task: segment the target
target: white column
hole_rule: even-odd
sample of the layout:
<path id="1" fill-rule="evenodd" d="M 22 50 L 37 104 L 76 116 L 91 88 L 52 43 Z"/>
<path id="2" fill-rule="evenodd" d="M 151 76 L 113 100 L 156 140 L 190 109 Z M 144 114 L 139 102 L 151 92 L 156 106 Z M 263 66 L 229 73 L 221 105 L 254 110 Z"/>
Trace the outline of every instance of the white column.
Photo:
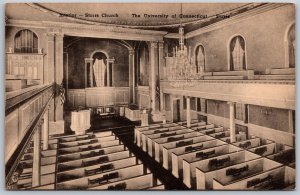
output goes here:
<path id="1" fill-rule="evenodd" d="M 93 87 L 93 72 L 91 70 L 93 67 L 93 58 L 85 58 L 85 88 L 89 87 L 87 86 L 91 87 Z M 88 67 L 90 70 L 89 75 L 87 75 L 87 71 Z M 91 85 L 89 86 L 88 83 L 91 83 Z"/>
<path id="2" fill-rule="evenodd" d="M 166 110 L 165 109 L 164 103 L 165 105 L 164 100 L 164 94 L 161 90 L 160 92 L 160 111 Z"/>
<path id="3" fill-rule="evenodd" d="M 150 53 L 150 71 L 151 77 L 150 75 L 150 80 L 151 102 L 151 108 L 154 113 L 157 109 L 156 94 L 156 84 L 158 68 L 158 63 L 157 46 L 157 42 L 151 42 L 150 44 L 151 48 Z"/>
<path id="4" fill-rule="evenodd" d="M 191 120 L 190 105 L 190 97 L 186 97 L 186 102 L 187 110 L 186 108 L 187 116 L 187 126 L 188 128 L 191 127 Z"/>
<path id="5" fill-rule="evenodd" d="M 289 126 L 288 130 L 290 131 L 288 132 L 293 134 L 294 133 L 294 129 L 293 125 L 294 127 L 293 123 L 294 125 L 293 116 L 293 110 L 289 110 L 288 112 Z"/>
<path id="6" fill-rule="evenodd" d="M 61 34 L 56 34 L 55 39 L 55 73 L 56 91 L 56 95 L 55 99 L 56 103 L 55 112 L 55 117 L 56 121 L 64 121 L 63 114 L 63 105 L 61 104 L 60 97 L 60 91 L 59 87 L 61 84 L 63 80 L 63 39 L 63 35 Z M 64 133 L 64 128 L 62 125 L 61 133 Z"/>
<path id="7" fill-rule="evenodd" d="M 235 124 L 235 111 L 234 107 L 235 103 L 231 102 L 228 102 L 228 103 L 230 107 L 230 113 L 229 118 L 230 122 L 229 120 L 230 124 L 229 123 L 230 130 L 230 141 L 231 143 L 236 141 L 236 137 Z"/>
<path id="8" fill-rule="evenodd" d="M 107 87 L 108 87 L 112 86 L 110 84 L 110 64 L 111 63 L 107 62 Z"/>
<path id="9" fill-rule="evenodd" d="M 32 187 L 35 187 L 40 185 L 41 183 L 41 125 L 38 125 L 37 129 L 34 135 L 34 143 L 33 160 L 32 178 Z"/>
<path id="10" fill-rule="evenodd" d="M 134 80 L 133 82 L 134 74 L 134 67 L 133 69 L 134 63 L 134 50 L 129 50 L 129 101 L 130 103 L 134 103 Z"/>
<path id="11" fill-rule="evenodd" d="M 107 59 L 108 69 L 109 67 L 108 75 L 108 86 L 112 87 L 113 85 L 113 78 L 114 78 L 113 76 L 113 67 L 115 59 L 113 58 L 111 59 Z M 111 72 L 112 74 L 109 74 Z"/>
<path id="12" fill-rule="evenodd" d="M 164 72 L 166 64 L 165 66 L 164 48 L 164 42 L 159 42 L 158 45 L 159 50 L 158 48 L 159 62 L 159 75 L 160 79 L 164 79 L 165 77 Z"/>
<path id="13" fill-rule="evenodd" d="M 133 67 L 132 65 L 133 76 L 132 74 L 133 79 L 132 77 L 133 81 L 132 79 L 133 85 L 133 103 L 136 104 L 136 94 L 135 85 L 136 87 L 135 80 L 136 75 L 135 66 L 135 54 L 133 54 Z"/>
<path id="14" fill-rule="evenodd" d="M 43 150 L 48 150 L 49 142 L 49 111 L 48 108 L 44 114 L 44 118 L 43 133 Z"/>

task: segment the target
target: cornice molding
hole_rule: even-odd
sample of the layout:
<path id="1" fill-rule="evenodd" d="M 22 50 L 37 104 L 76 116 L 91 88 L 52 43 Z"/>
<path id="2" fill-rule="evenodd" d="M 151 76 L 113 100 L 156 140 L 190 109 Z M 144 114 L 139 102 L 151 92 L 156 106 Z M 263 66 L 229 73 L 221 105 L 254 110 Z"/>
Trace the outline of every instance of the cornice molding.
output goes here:
<path id="1" fill-rule="evenodd" d="M 268 4 L 261 6 L 257 8 L 231 17 L 227 19 L 223 20 L 220 21 L 196 30 L 190 32 L 185 35 L 186 40 L 187 39 L 192 38 L 194 37 L 210 31 L 218 29 L 223 27 L 229 25 L 239 22 L 253 16 L 264 13 L 271 10 L 276 9 L 280 7 L 290 5 L 286 3 L 268 3 Z"/>
<path id="2" fill-rule="evenodd" d="M 178 33 L 169 33 L 165 35 L 164 38 L 177 39 L 180 37 Z"/>
<path id="3" fill-rule="evenodd" d="M 134 40 L 132 35 L 138 35 L 136 40 L 143 40 L 143 37 L 145 37 L 145 40 L 162 40 L 164 35 L 168 34 L 167 33 L 166 31 L 158 31 L 150 30 L 136 29 L 120 27 L 107 26 L 93 25 L 73 23 L 60 22 L 44 21 L 37 21 L 19 20 L 9 19 L 6 25 L 7 26 L 21 27 L 30 28 L 53 29 L 62 29 L 63 33 L 68 35 L 70 33 L 68 32 L 80 31 L 84 30 L 88 34 L 92 34 L 96 32 L 109 33 L 116 33 L 111 37 L 117 37 L 119 36 L 115 34 L 119 34 L 121 33 L 125 35 L 131 35 L 130 40 Z M 125 37 L 121 37 L 119 38 L 123 38 Z"/>

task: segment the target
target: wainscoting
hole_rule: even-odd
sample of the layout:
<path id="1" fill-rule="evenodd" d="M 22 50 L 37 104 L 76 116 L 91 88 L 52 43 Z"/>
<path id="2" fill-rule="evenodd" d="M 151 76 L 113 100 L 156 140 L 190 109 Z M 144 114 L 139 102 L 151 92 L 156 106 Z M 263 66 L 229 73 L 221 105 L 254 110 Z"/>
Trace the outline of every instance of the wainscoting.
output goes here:
<path id="1" fill-rule="evenodd" d="M 67 92 L 67 105 L 72 108 L 83 107 L 95 107 L 113 105 L 128 104 L 129 100 L 129 88 L 127 87 L 102 87 L 100 88 L 96 87 L 98 88 L 76 89 L 69 89 Z"/>

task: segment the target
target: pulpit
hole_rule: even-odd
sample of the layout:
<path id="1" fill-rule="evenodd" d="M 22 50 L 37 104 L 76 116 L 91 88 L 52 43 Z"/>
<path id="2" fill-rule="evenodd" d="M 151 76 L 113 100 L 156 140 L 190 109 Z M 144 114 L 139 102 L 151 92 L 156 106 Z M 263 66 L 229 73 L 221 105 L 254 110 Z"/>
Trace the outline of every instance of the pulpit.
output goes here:
<path id="1" fill-rule="evenodd" d="M 75 111 L 71 112 L 71 128 L 75 133 L 77 135 L 82 135 L 86 133 L 86 129 L 87 131 L 89 129 L 91 125 L 90 124 L 90 110 L 78 110 L 80 111 Z"/>

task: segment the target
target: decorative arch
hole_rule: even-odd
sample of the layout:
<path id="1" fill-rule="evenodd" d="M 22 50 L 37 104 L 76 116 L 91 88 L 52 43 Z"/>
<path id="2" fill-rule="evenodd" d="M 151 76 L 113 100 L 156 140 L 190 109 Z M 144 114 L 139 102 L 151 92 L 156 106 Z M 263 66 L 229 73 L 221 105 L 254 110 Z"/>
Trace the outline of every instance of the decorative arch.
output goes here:
<path id="1" fill-rule="evenodd" d="M 109 66 L 109 62 L 108 55 L 105 51 L 99 50 L 95 50 L 90 56 L 90 58 L 85 58 L 85 78 L 86 78 L 85 82 L 85 86 L 88 87 L 100 87 L 111 86 L 111 77 L 110 73 L 111 73 Z"/>
<path id="2" fill-rule="evenodd" d="M 288 68 L 295 68 L 295 50 L 296 46 L 295 35 L 295 22 L 292 22 L 287 28 L 285 34 L 285 67 Z"/>
<path id="3" fill-rule="evenodd" d="M 26 29 L 24 29 L 17 32 L 14 37 L 14 52 L 17 53 L 38 53 L 38 37 L 36 33 L 35 34 L 32 30 Z"/>
<path id="4" fill-rule="evenodd" d="M 194 61 L 196 66 L 196 71 L 197 73 L 204 72 L 205 72 L 206 59 L 205 50 L 204 46 L 202 44 L 198 44 L 195 48 L 194 53 L 194 59 L 195 57 Z"/>
<path id="5" fill-rule="evenodd" d="M 103 50 L 99 50 L 101 49 L 97 50 L 96 50 L 91 53 L 90 58 L 94 58 L 92 57 L 97 53 L 101 53 L 105 54 L 107 60 L 108 58 L 109 60 L 109 56 L 107 52 Z"/>
<path id="6" fill-rule="evenodd" d="M 241 70 L 245 70 L 247 69 L 246 46 L 246 41 L 244 37 L 242 35 L 238 34 L 237 35 L 233 35 L 229 40 L 228 45 L 228 70 L 230 71 Z"/>

